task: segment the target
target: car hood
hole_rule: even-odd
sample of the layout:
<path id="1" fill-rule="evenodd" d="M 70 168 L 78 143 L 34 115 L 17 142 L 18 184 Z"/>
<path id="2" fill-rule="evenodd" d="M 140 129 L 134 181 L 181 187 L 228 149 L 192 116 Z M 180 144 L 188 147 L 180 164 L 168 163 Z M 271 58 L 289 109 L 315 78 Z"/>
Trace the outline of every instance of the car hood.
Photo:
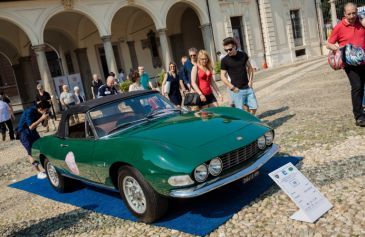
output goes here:
<path id="1" fill-rule="evenodd" d="M 252 116 L 247 116 L 245 119 L 243 115 L 239 118 L 233 114 L 218 113 L 221 111 L 206 110 L 205 111 L 193 112 L 177 116 L 168 116 L 156 119 L 128 131 L 126 135 L 130 138 L 144 139 L 153 140 L 168 145 L 172 145 L 184 148 L 191 149 L 200 147 L 204 147 L 211 150 L 211 144 L 219 145 L 219 141 L 223 141 L 228 137 L 241 139 L 240 136 L 247 142 L 241 141 L 247 144 L 258 138 L 258 135 L 254 127 L 260 127 L 257 132 L 261 135 L 268 129 L 265 125 L 261 124 L 257 118 Z M 250 129 L 245 129 L 246 127 L 250 127 Z"/>

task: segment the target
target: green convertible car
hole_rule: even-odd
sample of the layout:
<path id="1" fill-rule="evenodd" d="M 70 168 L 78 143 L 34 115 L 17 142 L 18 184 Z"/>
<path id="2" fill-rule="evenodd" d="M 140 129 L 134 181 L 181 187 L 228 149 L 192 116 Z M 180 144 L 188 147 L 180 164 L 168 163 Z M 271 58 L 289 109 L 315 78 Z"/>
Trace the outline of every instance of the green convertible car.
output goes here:
<path id="1" fill-rule="evenodd" d="M 57 133 L 40 139 L 33 144 L 32 154 L 43 166 L 46 171 L 51 185 L 59 192 L 65 192 L 77 180 L 119 191 L 125 204 L 133 214 L 141 220 L 148 223 L 157 220 L 166 212 L 169 198 L 190 198 L 199 196 L 237 180 L 248 181 L 258 175 L 258 169 L 278 152 L 279 146 L 273 143 L 274 131 L 254 116 L 239 109 L 224 107 L 209 108 L 196 112 L 186 112 L 177 108 L 157 92 L 151 91 L 139 91 L 104 97 L 74 106 L 63 113 Z"/>

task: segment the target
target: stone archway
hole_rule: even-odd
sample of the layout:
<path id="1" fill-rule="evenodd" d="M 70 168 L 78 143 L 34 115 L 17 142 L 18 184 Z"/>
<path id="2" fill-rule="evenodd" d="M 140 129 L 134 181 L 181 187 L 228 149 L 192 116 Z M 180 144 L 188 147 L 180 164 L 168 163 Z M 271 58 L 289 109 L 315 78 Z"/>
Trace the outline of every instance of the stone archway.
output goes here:
<path id="1" fill-rule="evenodd" d="M 52 78 L 59 75 L 58 71 L 60 70 L 62 75 L 76 74 L 79 73 L 81 77 L 82 86 L 87 98 L 91 98 L 91 78 L 93 73 L 102 75 L 101 71 L 98 66 L 97 50 L 96 46 L 102 44 L 102 41 L 97 27 L 89 17 L 77 11 L 64 11 L 51 16 L 45 25 L 43 33 L 44 42 L 50 46 L 52 46 L 57 53 L 57 58 L 54 53 L 47 52 L 47 47 L 45 47 L 48 64 L 49 65 Z M 53 65 L 57 67 L 57 59 L 59 62 L 59 70 L 57 69 L 52 71 L 52 63 L 49 61 L 53 61 Z"/>
<path id="2" fill-rule="evenodd" d="M 17 103 L 18 100 L 19 102 L 19 93 L 17 84 L 13 68 L 12 69 L 12 64 L 10 60 L 7 55 L 0 51 L 0 91 L 7 95 L 7 96 L 11 98 L 11 101 Z"/>
<path id="3" fill-rule="evenodd" d="M 113 46 L 117 47 L 118 51 L 120 54 L 120 65 L 117 66 L 128 73 L 131 69 L 135 69 L 140 65 L 144 66 L 147 73 L 151 76 L 155 76 L 163 65 L 163 61 L 161 45 L 159 39 L 159 35 L 152 17 L 146 12 L 140 8 L 132 6 L 126 6 L 117 11 L 112 20 L 111 29 Z"/>
<path id="4" fill-rule="evenodd" d="M 179 2 L 175 4 L 169 9 L 166 20 L 167 29 L 167 33 L 169 37 L 173 54 L 173 59 L 177 64 L 181 65 L 181 60 L 180 60 L 183 55 L 188 55 L 188 49 L 192 47 L 199 49 L 205 49 L 204 42 L 201 27 L 201 23 L 197 14 L 191 6 L 186 3 Z"/>
<path id="5" fill-rule="evenodd" d="M 31 62 L 31 58 L 29 53 L 30 39 L 24 31 L 17 25 L 7 20 L 0 19 L 0 75 L 1 79 L 0 86 L 0 90 L 5 92 L 10 98 L 15 111 L 23 109 L 33 103 L 35 94 L 36 78 L 36 74 Z M 34 90 L 30 89 L 34 87 Z"/>

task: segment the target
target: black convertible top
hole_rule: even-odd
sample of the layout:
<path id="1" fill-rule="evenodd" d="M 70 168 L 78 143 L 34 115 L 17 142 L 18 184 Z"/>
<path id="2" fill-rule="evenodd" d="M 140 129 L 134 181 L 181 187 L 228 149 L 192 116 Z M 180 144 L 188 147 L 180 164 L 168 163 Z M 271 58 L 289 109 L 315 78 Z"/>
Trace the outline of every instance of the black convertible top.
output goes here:
<path id="1" fill-rule="evenodd" d="M 83 113 L 91 109 L 101 105 L 121 99 L 125 99 L 156 93 L 160 93 L 157 91 L 145 90 L 141 90 L 139 91 L 127 92 L 114 95 L 107 96 L 91 100 L 85 102 L 71 107 L 67 110 L 62 113 L 64 114 L 68 114 Z"/>
<path id="2" fill-rule="evenodd" d="M 109 103 L 114 101 L 132 98 L 150 94 L 154 94 L 159 93 L 158 91 L 144 90 L 140 90 L 142 91 L 137 91 L 121 93 L 120 94 L 107 96 L 104 97 L 91 100 L 85 102 L 71 107 L 65 111 L 63 111 L 61 119 L 59 125 L 57 133 L 57 136 L 61 137 L 65 137 L 65 128 L 66 118 L 70 115 L 80 113 L 84 113 L 92 109 L 101 105 Z"/>

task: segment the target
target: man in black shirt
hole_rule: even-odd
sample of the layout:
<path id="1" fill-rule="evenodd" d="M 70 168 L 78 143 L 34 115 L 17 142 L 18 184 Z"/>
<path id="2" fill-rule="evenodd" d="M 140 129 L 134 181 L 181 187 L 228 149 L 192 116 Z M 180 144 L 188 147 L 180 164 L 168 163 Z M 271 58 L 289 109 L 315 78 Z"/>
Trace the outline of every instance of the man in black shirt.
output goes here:
<path id="1" fill-rule="evenodd" d="M 108 76 L 107 81 L 106 79 L 106 84 L 101 86 L 98 90 L 97 98 L 98 98 L 111 95 L 118 94 L 117 90 L 115 89 L 114 84 L 115 80 L 113 76 Z"/>
<path id="2" fill-rule="evenodd" d="M 221 61 L 221 78 L 225 85 L 230 89 L 232 98 L 235 106 L 237 108 L 243 109 L 255 115 L 257 108 L 257 101 L 254 92 L 252 88 L 253 84 L 253 69 L 250 64 L 248 55 L 245 52 L 237 51 L 237 47 L 236 43 L 232 37 L 229 37 L 223 40 L 223 46 L 227 54 Z M 230 82 L 227 78 L 227 72 L 231 80 Z"/>
<path id="3" fill-rule="evenodd" d="M 47 119 L 43 120 L 42 125 L 47 128 L 45 132 L 49 132 L 49 127 L 48 120 L 50 119 L 52 122 L 53 126 L 53 130 L 56 131 L 57 129 L 55 123 L 55 117 L 50 110 L 52 106 L 52 102 L 50 94 L 44 90 L 42 84 L 38 84 L 37 87 L 38 92 L 35 99 L 37 105 L 38 104 L 42 101 L 47 108 L 47 112 L 49 116 Z"/>
<path id="4" fill-rule="evenodd" d="M 92 84 L 91 88 L 92 94 L 93 99 L 97 98 L 98 92 L 98 90 L 103 84 L 101 80 L 102 79 L 99 79 L 97 74 L 93 74 Z"/>

